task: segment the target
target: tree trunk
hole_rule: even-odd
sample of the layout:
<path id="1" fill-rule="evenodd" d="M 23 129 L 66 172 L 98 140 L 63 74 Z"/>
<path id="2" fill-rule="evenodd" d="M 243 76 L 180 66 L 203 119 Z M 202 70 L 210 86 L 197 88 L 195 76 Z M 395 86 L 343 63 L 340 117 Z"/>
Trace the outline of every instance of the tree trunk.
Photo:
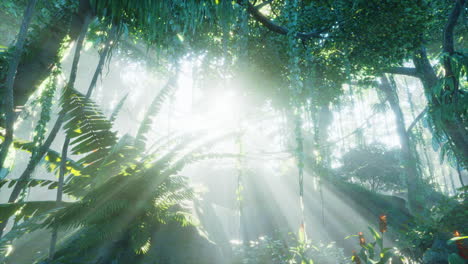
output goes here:
<path id="1" fill-rule="evenodd" d="M 445 194 L 448 196 L 450 195 L 450 193 L 448 184 L 447 179 L 445 168 L 446 167 L 442 166 L 440 168 L 441 174 L 443 181 Z"/>
<path id="2" fill-rule="evenodd" d="M 23 19 L 17 41 L 15 46 L 13 55 L 10 61 L 9 60 L 8 70 L 5 83 L 5 100 L 4 109 L 6 116 L 6 122 L 5 126 L 6 130 L 5 137 L 0 153 L 0 171 L 4 170 L 4 163 L 6 159 L 9 149 L 13 141 L 14 125 L 15 116 L 14 97 L 14 84 L 18 66 L 21 56 L 23 52 L 25 42 L 28 31 L 29 25 L 32 19 L 35 7 L 37 0 L 30 0 L 26 9 L 25 10 Z"/>
<path id="3" fill-rule="evenodd" d="M 385 95 L 395 116 L 397 131 L 401 146 L 401 156 L 404 169 L 406 182 L 408 191 L 408 206 L 411 211 L 420 210 L 420 204 L 418 194 L 419 173 L 417 169 L 415 155 L 412 150 L 410 138 L 405 127 L 405 121 L 403 113 L 399 103 L 398 95 L 395 87 L 391 84 L 386 76 L 381 77 L 381 83 L 378 87 Z"/>
<path id="4" fill-rule="evenodd" d="M 10 203 L 15 203 L 19 195 L 26 185 L 36 167 L 42 159 L 52 143 L 61 127 L 65 116 L 62 111 L 58 117 L 54 125 L 54 126 L 44 144 L 40 147 L 35 156 L 32 156 L 25 170 L 20 177 L 11 194 L 8 201 Z M 73 86 L 76 79 L 76 74 L 80 57 L 80 53 L 82 48 L 85 36 L 86 31 L 84 30 L 84 32 L 78 39 L 76 43 L 76 47 L 69 80 L 67 86 Z M 0 237 L 3 235 L 3 229 L 7 226 L 7 221 L 0 223 Z M 83 28 L 87 30 L 90 18 L 83 24 Z"/>
<path id="5" fill-rule="evenodd" d="M 66 136 L 63 146 L 61 155 L 61 159 L 58 183 L 56 201 L 58 205 L 61 201 L 62 202 L 65 173 L 66 173 L 66 163 L 68 154 L 68 150 L 70 142 L 70 137 Z M 102 71 L 105 60 L 109 51 L 111 47 L 111 43 L 113 36 L 109 36 L 105 47 L 102 53 L 93 77 L 89 87 L 85 98 L 89 99 L 100 75 Z M 58 236 L 58 229 L 54 228 L 52 232 L 50 247 L 49 252 L 49 259 L 53 259 L 55 252 L 56 244 Z M 79 38 L 84 40 L 88 27 L 90 20 L 88 16 L 84 22 L 82 31 Z M 72 73 L 75 73 L 73 80 L 70 76 L 69 88 L 73 88 L 77 69 L 77 65 L 72 66 Z M 73 83 L 70 82 L 73 81 Z"/>
<path id="6" fill-rule="evenodd" d="M 67 154 L 70 141 L 69 137 L 66 137 L 63 147 L 61 155 L 61 159 L 58 183 L 56 201 L 58 205 L 62 200 L 63 196 L 64 174 L 65 176 L 66 166 Z M 54 256 L 55 252 L 56 244 L 58 236 L 58 228 L 54 226 L 52 233 L 50 244 L 49 253 L 49 259 L 52 260 Z"/>
<path id="7" fill-rule="evenodd" d="M 317 145 L 319 149 L 322 161 L 324 167 L 329 168 L 331 167 L 331 163 L 330 158 L 331 154 L 330 151 L 330 147 L 328 141 L 329 136 L 328 132 L 329 128 L 332 123 L 333 119 L 333 115 L 331 111 L 328 103 L 321 106 L 319 110 L 318 118 L 317 131 L 316 130 L 317 136 Z"/>
<path id="8" fill-rule="evenodd" d="M 422 83 L 429 106 L 429 113 L 432 118 L 437 118 L 432 115 L 433 111 L 430 110 L 441 106 L 437 98 L 438 95 L 434 94 L 433 88 L 436 86 L 439 80 L 427 57 L 425 50 L 423 47 L 413 59 L 413 61 L 420 75 L 420 79 Z M 454 144 L 454 149 L 461 157 L 460 164 L 466 169 L 468 169 L 468 136 L 467 138 L 468 131 L 463 127 L 462 118 L 459 113 L 452 113 L 458 118 L 452 119 L 445 119 L 441 121 L 442 126 L 441 129 Z"/>
<path id="9" fill-rule="evenodd" d="M 45 154 L 50 147 L 52 142 L 59 130 L 61 126 L 62 121 L 57 120 L 47 139 L 46 140 L 36 153 L 36 155 L 31 157 L 26 168 L 21 175 L 18 180 L 18 182 L 13 189 L 12 193 L 11 193 L 9 198 L 8 203 L 14 203 L 17 199 L 21 192 L 27 184 L 27 182 L 30 178 L 36 167 L 42 159 Z M 7 224 L 7 220 L 6 222 L 0 223 L 0 238 L 2 237 L 3 231 Z M 58 119 L 63 119 L 63 116 L 59 116 Z"/>
<path id="10" fill-rule="evenodd" d="M 49 23 L 35 34 L 37 37 L 29 39 L 25 47 L 27 56 L 21 57 L 17 70 L 15 82 L 13 87 L 15 92 L 14 103 L 15 108 L 21 107 L 25 105 L 29 98 L 39 86 L 49 75 L 54 66 L 61 56 L 60 52 L 63 47 L 63 41 L 69 33 L 72 41 L 78 38 L 79 33 L 83 23 L 85 14 L 90 12 L 89 0 L 80 0 L 79 9 L 77 13 L 69 4 L 65 4 L 56 10 L 52 10 L 53 17 Z M 5 67 L 5 61 L 0 61 L 0 70 Z M 0 120 L 0 126 L 3 126 L 3 120 Z"/>
<path id="11" fill-rule="evenodd" d="M 47 25 L 37 33 L 37 37 L 31 38 L 25 48 L 27 51 L 28 56 L 21 57 L 19 63 L 17 71 L 17 77 L 14 83 L 15 96 L 14 103 L 15 108 L 23 106 L 30 96 L 45 78 L 47 78 L 53 66 L 58 59 L 58 53 L 62 46 L 62 42 L 68 32 L 68 27 L 64 26 L 69 24 L 70 13 L 65 7 L 57 12 L 59 15 L 51 20 L 49 24 Z M 5 64 L 5 62 L 0 63 Z"/>
<path id="12" fill-rule="evenodd" d="M 455 185 L 454 178 L 453 180 L 454 176 L 449 170 L 449 173 L 450 181 L 453 193 L 454 194 L 458 193 L 457 192 L 457 189 Z"/>
<path id="13" fill-rule="evenodd" d="M 90 98 L 95 88 L 97 81 L 100 75 L 101 76 L 104 65 L 106 60 L 113 45 L 117 39 L 117 33 L 115 27 L 112 27 L 109 33 L 105 46 L 100 54 L 100 57 L 94 74 L 89 87 L 86 94 L 86 99 Z"/>
<path id="14" fill-rule="evenodd" d="M 445 97 L 444 101 L 440 102 L 438 98 L 443 96 L 434 93 L 434 88 L 440 80 L 437 76 L 427 57 L 425 49 L 421 48 L 413 58 L 417 73 L 423 84 L 424 90 L 430 106 L 434 110 L 446 104 L 458 104 L 458 98 L 460 93 L 459 88 L 459 81 L 453 71 L 450 57 L 455 54 L 453 37 L 454 30 L 466 0 L 457 0 L 449 16 L 444 29 L 443 38 L 443 51 L 446 55 L 443 60 L 443 66 L 445 74 L 445 79 L 450 81 L 454 87 L 445 86 L 440 93 L 450 91 L 449 95 Z M 442 117 L 440 121 L 440 128 L 434 128 L 441 130 L 452 143 L 452 148 L 461 164 L 466 169 L 468 169 L 468 131 L 464 114 L 454 110 L 452 118 L 446 118 Z M 436 120 L 436 116 L 432 115 L 431 117 Z M 433 111 L 428 111 L 431 115 Z"/>
<path id="15" fill-rule="evenodd" d="M 408 128 L 407 132 L 415 137 L 415 143 L 417 142 L 421 145 L 422 151 L 424 155 L 425 161 L 428 168 L 429 178 L 435 183 L 434 168 L 431 160 L 429 157 L 423 135 L 423 130 L 421 126 L 419 121 L 417 122 L 416 123 L 416 119 L 417 121 L 419 116 L 416 116 L 414 103 L 412 97 L 412 95 L 409 89 L 408 85 L 405 80 L 405 87 L 408 99 L 408 102 L 410 106 L 412 116 L 415 123 L 415 133 L 412 133 L 411 128 L 411 124 Z M 422 113 L 427 111 L 422 110 L 424 111 Z"/>
<path id="16" fill-rule="evenodd" d="M 463 176 L 461 171 L 460 164 L 459 165 L 458 161 L 457 159 L 457 164 L 456 168 L 460 183 L 463 188 L 465 185 L 463 180 Z"/>

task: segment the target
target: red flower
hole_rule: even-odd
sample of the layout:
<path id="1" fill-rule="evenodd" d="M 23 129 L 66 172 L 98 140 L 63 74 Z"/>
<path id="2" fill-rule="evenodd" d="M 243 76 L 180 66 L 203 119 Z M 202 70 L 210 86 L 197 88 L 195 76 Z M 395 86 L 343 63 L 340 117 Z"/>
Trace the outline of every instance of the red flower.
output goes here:
<path id="1" fill-rule="evenodd" d="M 462 258 L 467 259 L 468 259 L 468 247 L 466 247 L 463 241 L 464 240 L 457 240 L 455 243 L 458 249 L 458 253 Z M 454 237 L 460 237 L 460 233 L 458 231 L 454 231 Z"/>

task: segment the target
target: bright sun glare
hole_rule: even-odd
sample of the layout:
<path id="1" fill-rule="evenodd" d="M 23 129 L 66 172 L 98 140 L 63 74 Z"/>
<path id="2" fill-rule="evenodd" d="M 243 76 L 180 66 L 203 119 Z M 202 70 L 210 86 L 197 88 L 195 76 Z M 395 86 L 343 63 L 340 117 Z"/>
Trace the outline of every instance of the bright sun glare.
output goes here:
<path id="1" fill-rule="evenodd" d="M 195 89 L 193 83 L 191 67 L 191 62 L 184 62 L 182 69 L 182 73 L 178 80 L 178 87 L 172 102 L 165 106 L 166 115 L 171 117 L 172 121 L 167 131 L 185 133 L 204 131 L 208 135 L 231 132 L 237 128 L 239 123 L 241 102 L 238 98 L 235 87 L 206 87 L 210 90 L 215 89 L 222 92 L 214 93 L 210 93 L 208 97 L 206 92 Z"/>

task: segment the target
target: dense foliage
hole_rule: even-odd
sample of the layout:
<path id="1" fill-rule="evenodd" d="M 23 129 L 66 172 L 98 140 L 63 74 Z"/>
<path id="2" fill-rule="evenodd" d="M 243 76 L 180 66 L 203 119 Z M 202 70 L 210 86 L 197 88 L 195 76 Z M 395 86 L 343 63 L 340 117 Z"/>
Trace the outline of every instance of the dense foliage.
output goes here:
<path id="1" fill-rule="evenodd" d="M 45 263 L 176 263 L 176 256 L 164 255 L 163 245 L 180 231 L 198 241 L 193 247 L 202 255 L 202 247 L 212 252 L 201 262 L 216 263 L 225 256 L 225 263 L 383 263 L 411 260 L 426 263 L 461 263 L 468 257 L 466 242 L 466 171 L 468 167 L 468 56 L 466 52 L 466 0 L 357 0 L 289 0 L 285 1 L 265 0 L 173 0 L 169 1 L 89 0 L 4 0 L 0 5 L 0 75 L 0 233 L 1 263 L 16 261 L 11 251 L 21 241 L 46 230 L 51 233 L 51 244 L 46 250 L 44 244 L 33 261 Z M 212 174 L 220 158 L 235 158 L 236 179 L 230 203 L 198 199 L 191 181 L 180 172 L 187 166 L 201 160 L 209 160 L 211 166 L 198 174 Z M 52 190 L 57 199 L 32 199 L 29 194 L 42 189 Z M 205 109 L 205 121 L 193 115 L 181 116 L 190 96 L 192 112 Z M 104 85 L 106 79 L 124 80 L 124 76 L 133 81 L 126 93 L 119 94 L 121 81 Z M 358 233 L 359 244 L 344 241 L 343 233 Z M 238 226 L 238 243 L 230 244 L 233 222 Z M 330 234 L 323 243 L 314 238 L 319 228 Z M 370 234 L 358 232 L 366 225 L 374 226 L 378 214 L 379 229 L 369 228 Z M 218 110 L 230 104 L 238 104 L 232 114 Z M 166 255 L 180 255 L 193 251 L 177 248 Z M 261 237 L 251 237 L 258 232 L 250 230 L 256 224 L 263 227 Z M 227 211 L 232 213 L 222 227 L 220 214 Z M 346 207 L 358 220 L 337 212 Z M 248 207 L 261 200 L 263 209 L 259 211 Z M 224 183 L 207 192 L 224 192 Z M 223 117 L 227 124 L 216 123 L 216 115 Z M 277 153 L 287 154 L 274 165 Z M 327 221 L 341 230 L 326 228 Z M 163 110 L 167 112 L 167 123 L 161 117 Z M 259 155 L 269 162 L 255 162 Z M 271 193 L 271 201 L 264 200 L 265 193 Z M 228 96 L 234 89 L 238 100 Z M 277 175 L 286 175 L 287 179 L 276 180 Z M 124 122 L 122 111 L 130 113 Z M 177 129 L 185 125 L 185 134 Z M 207 129 L 196 129 L 210 123 Z M 274 151 L 262 151 L 265 146 Z"/>
<path id="2" fill-rule="evenodd" d="M 373 191 L 398 191 L 401 186 L 400 178 L 402 173 L 400 165 L 398 150 L 387 150 L 384 146 L 378 145 L 371 145 L 352 150 L 343 155 L 342 159 L 343 165 L 340 169 L 345 175 L 348 178 L 353 179 L 353 178 L 361 182 L 361 184 L 366 185 Z"/>

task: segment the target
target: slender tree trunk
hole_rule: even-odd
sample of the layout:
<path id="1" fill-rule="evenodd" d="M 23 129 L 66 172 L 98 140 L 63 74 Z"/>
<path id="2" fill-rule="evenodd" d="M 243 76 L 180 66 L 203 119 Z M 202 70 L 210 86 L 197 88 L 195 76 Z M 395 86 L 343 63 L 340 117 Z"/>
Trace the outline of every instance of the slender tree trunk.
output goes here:
<path id="1" fill-rule="evenodd" d="M 330 156 L 331 156 L 329 143 L 328 142 L 328 138 L 329 136 L 328 131 L 333 119 L 333 115 L 330 109 L 329 104 L 324 104 L 319 108 L 318 121 L 317 138 L 317 142 L 316 142 L 319 147 L 322 161 L 323 164 L 328 170 L 331 166 Z"/>
<path id="2" fill-rule="evenodd" d="M 445 167 L 443 166 L 440 167 L 441 173 L 441 175 L 443 179 L 445 193 L 446 195 L 450 195 L 449 187 L 448 184 L 446 174 Z"/>
<path id="3" fill-rule="evenodd" d="M 116 35 L 117 33 L 115 27 L 114 27 L 110 30 L 108 38 L 102 51 L 100 55 L 99 61 L 92 79 L 86 94 L 86 98 L 89 99 L 91 96 L 95 88 L 99 76 L 101 76 L 104 65 L 107 58 L 112 47 L 113 43 L 117 39 Z"/>
<path id="4" fill-rule="evenodd" d="M 84 20 L 80 34 L 77 42 L 74 59 L 70 75 L 70 78 L 68 83 L 66 89 L 73 89 L 76 78 L 77 73 L 80 54 L 83 44 L 88 28 L 91 19 L 91 15 L 87 15 Z M 56 201 L 58 205 L 62 201 L 63 195 L 64 180 L 66 171 L 66 165 L 68 152 L 68 148 L 70 143 L 70 138 L 66 135 L 63 146 L 61 156 L 61 161 L 59 171 L 59 176 L 58 183 Z M 52 233 L 49 251 L 49 259 L 53 259 L 55 252 L 56 245 L 58 234 L 58 228 L 54 226 Z M 93 89 L 95 85 L 99 74 L 95 73 L 92 80 L 91 85 L 88 90 L 86 97 L 88 99 L 91 94 Z M 103 60 L 101 55 L 96 71 L 101 72 L 105 59 L 105 57 Z M 107 50 L 107 47 L 104 48 Z"/>
<path id="5" fill-rule="evenodd" d="M 416 136 L 416 141 L 421 145 L 425 160 L 428 168 L 429 176 L 430 179 L 435 182 L 434 174 L 433 172 L 434 170 L 433 165 L 428 155 L 427 148 L 426 148 L 423 136 L 423 131 L 421 126 L 419 122 L 418 123 L 415 128 L 416 131 L 414 135 Z M 416 120 L 417 118 L 415 111 L 414 103 L 412 97 L 412 95 L 409 89 L 408 85 L 405 80 L 405 87 L 408 99 L 408 103 L 409 103 L 413 120 Z M 410 130 L 411 125 L 408 129 L 408 132 L 411 136 L 412 132 Z"/>
<path id="6" fill-rule="evenodd" d="M 63 197 L 63 189 L 64 177 L 66 169 L 66 164 L 68 148 L 70 141 L 69 137 L 66 137 L 65 142 L 62 149 L 61 158 L 62 159 L 60 165 L 59 178 L 58 183 L 56 200 L 57 204 L 61 202 Z M 52 232 L 49 251 L 49 259 L 53 259 L 55 252 L 56 244 L 58 236 L 58 228 L 54 227 Z"/>
<path id="7" fill-rule="evenodd" d="M 18 179 L 18 181 L 9 197 L 8 203 L 15 203 L 20 194 L 27 184 L 27 182 L 30 178 L 36 167 L 45 154 L 48 150 L 52 142 L 59 130 L 61 126 L 62 121 L 57 120 L 47 139 L 46 140 L 36 153 L 36 155 L 31 157 L 26 168 Z M 3 231 L 7 224 L 7 220 L 6 222 L 0 223 L 0 238 L 4 232 Z M 63 116 L 59 116 L 58 118 L 63 120 Z"/>
<path id="8" fill-rule="evenodd" d="M 456 190 L 455 183 L 453 177 L 454 177 L 452 173 L 449 171 L 449 177 L 452 189 L 454 194 L 458 193 L 457 192 L 457 188 Z"/>
<path id="9" fill-rule="evenodd" d="M 405 177 L 408 190 L 408 203 L 410 210 L 414 211 L 420 209 L 420 204 L 418 200 L 418 191 L 419 173 L 417 169 L 415 156 L 412 152 L 410 137 L 405 127 L 405 121 L 403 112 L 400 106 L 397 92 L 394 86 L 389 81 L 387 77 L 383 75 L 379 88 L 385 95 L 395 116 L 397 132 L 398 134 L 401 146 L 402 160 L 405 173 Z"/>
<path id="10" fill-rule="evenodd" d="M 26 169 L 25 169 L 20 177 L 19 176 L 18 182 L 13 189 L 8 201 L 10 203 L 14 203 L 17 199 L 22 190 L 23 190 L 35 169 L 46 153 L 49 149 L 57 134 L 61 127 L 65 117 L 63 112 L 61 112 L 58 117 L 48 137 L 43 144 L 36 153 L 36 155 L 31 157 Z M 82 48 L 86 31 L 78 38 L 76 43 L 76 47 L 69 81 L 67 85 L 73 85 L 76 79 L 76 74 L 80 57 L 80 53 Z M 3 231 L 7 224 L 7 220 L 6 222 L 0 223 L 0 238 L 4 232 Z M 89 17 L 86 25 L 85 23 L 82 27 L 87 29 L 89 22 Z"/>
<path id="11" fill-rule="evenodd" d="M 85 98 L 86 100 L 90 98 L 95 87 L 98 79 L 102 72 L 103 67 L 106 59 L 112 46 L 112 42 L 115 38 L 116 33 L 114 28 L 112 28 L 109 35 L 104 48 L 100 55 L 100 58 L 94 74 L 89 87 L 88 88 Z M 66 162 L 68 158 L 68 150 L 70 142 L 70 137 L 66 136 L 63 146 L 61 155 L 61 159 L 58 184 L 56 201 L 59 203 L 62 201 L 63 193 L 64 182 L 66 170 Z M 49 252 L 49 259 L 53 259 L 55 252 L 56 244 L 58 236 L 58 228 L 53 228 Z M 86 34 L 87 26 L 89 23 L 89 21 L 85 21 L 86 28 L 83 28 L 83 32 L 80 34 Z"/>
<path id="12" fill-rule="evenodd" d="M 316 157 L 316 163 L 318 166 L 318 170 L 314 173 L 318 174 L 318 189 L 320 197 L 321 211 L 322 225 L 325 226 L 325 201 L 323 191 L 323 178 L 329 176 L 329 172 L 331 167 L 331 159 L 330 146 L 328 141 L 329 137 L 328 131 L 333 119 L 333 115 L 330 109 L 330 103 L 326 102 L 319 106 L 317 116 L 314 121 L 315 130 L 314 132 L 315 142 L 315 146 L 318 148 L 320 157 Z M 317 87 L 322 86 L 321 80 L 318 80 Z"/>
<path id="13" fill-rule="evenodd" d="M 6 122 L 5 126 L 6 130 L 5 137 L 0 153 L 0 173 L 4 168 L 4 163 L 8 154 L 8 151 L 13 141 L 14 125 L 15 118 L 14 95 L 14 83 L 17 70 L 21 56 L 22 55 L 25 42 L 30 22 L 31 22 L 37 0 L 29 0 L 27 7 L 25 10 L 23 19 L 17 41 L 15 46 L 13 55 L 9 63 L 8 70 L 5 83 L 6 97 L 4 106 L 4 110 L 6 114 Z"/>
<path id="14" fill-rule="evenodd" d="M 463 179 L 463 175 L 462 175 L 460 166 L 458 162 L 458 161 L 457 159 L 457 164 L 456 168 L 460 183 L 463 188 L 465 185 Z"/>
<path id="15" fill-rule="evenodd" d="M 342 115 L 342 110 L 340 106 L 338 104 L 338 119 L 340 135 L 340 138 L 344 138 L 345 134 L 343 126 Z M 345 141 L 343 139 L 341 142 L 341 152 L 344 153 L 345 153 L 347 149 L 345 145 Z"/>

